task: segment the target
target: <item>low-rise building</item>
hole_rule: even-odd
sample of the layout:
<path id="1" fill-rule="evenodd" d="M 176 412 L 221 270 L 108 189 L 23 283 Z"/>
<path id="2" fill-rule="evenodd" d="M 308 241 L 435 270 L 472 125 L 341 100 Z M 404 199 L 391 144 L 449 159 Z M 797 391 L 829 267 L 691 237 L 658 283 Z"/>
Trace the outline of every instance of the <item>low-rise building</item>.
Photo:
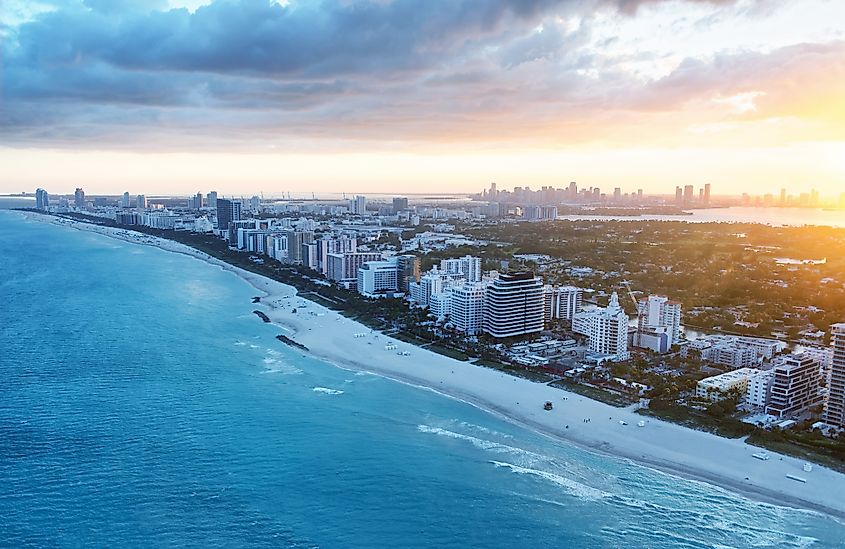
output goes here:
<path id="1" fill-rule="evenodd" d="M 698 381 L 696 389 L 696 396 L 700 398 L 709 400 L 715 402 L 723 400 L 734 394 L 741 399 L 745 397 L 748 387 L 749 379 L 759 371 L 752 368 L 742 368 L 706 378 Z"/>

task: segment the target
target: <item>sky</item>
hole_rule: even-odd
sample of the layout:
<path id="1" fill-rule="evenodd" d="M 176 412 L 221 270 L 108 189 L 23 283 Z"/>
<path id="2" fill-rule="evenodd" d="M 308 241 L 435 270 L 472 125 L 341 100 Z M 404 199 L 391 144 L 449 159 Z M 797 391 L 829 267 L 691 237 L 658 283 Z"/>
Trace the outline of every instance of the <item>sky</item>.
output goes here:
<path id="1" fill-rule="evenodd" d="M 833 0 L 339 0 L 3 0 L 0 11 L 0 192 L 32 191 L 40 186 L 57 195 L 81 186 L 89 193 L 185 194 L 211 190 L 235 194 L 302 192 L 452 193 L 477 191 L 495 181 L 500 188 L 578 185 L 669 194 L 678 185 L 711 183 L 715 194 L 820 191 L 823 196 L 845 193 L 845 1 Z"/>

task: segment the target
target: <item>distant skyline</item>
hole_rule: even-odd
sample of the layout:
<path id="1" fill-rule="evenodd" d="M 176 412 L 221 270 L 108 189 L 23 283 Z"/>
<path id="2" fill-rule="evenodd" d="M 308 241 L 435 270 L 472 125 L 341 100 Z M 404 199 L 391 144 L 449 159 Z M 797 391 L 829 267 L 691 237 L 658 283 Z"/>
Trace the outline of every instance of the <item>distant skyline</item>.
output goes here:
<path id="1" fill-rule="evenodd" d="M 0 13 L 0 36 L 3 40 L 0 88 L 0 193 L 32 192 L 38 186 L 61 195 L 80 185 L 89 193 L 189 194 L 213 189 L 223 194 L 331 192 L 394 193 L 476 192 L 495 180 L 501 188 L 578 185 L 670 195 L 676 186 L 713 184 L 714 194 L 806 192 L 815 187 L 824 196 L 838 196 L 845 187 L 845 4 L 836 0 L 416 0 L 324 2 L 297 0 L 138 0 L 6 0 Z"/>

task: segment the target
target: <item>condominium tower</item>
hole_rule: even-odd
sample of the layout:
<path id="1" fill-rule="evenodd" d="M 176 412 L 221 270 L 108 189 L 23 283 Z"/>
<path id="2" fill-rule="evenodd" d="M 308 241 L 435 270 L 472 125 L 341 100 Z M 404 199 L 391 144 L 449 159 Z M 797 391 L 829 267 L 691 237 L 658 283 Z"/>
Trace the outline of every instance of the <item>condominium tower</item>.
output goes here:
<path id="1" fill-rule="evenodd" d="M 827 381 L 828 389 L 828 396 L 824 414 L 824 421 L 831 425 L 845 428 L 845 322 L 831 325 L 833 358 Z"/>
<path id="2" fill-rule="evenodd" d="M 483 330 L 494 338 L 505 338 L 542 332 L 544 325 L 543 281 L 531 272 L 517 272 L 508 274 L 501 274 L 488 285 L 484 298 Z"/>

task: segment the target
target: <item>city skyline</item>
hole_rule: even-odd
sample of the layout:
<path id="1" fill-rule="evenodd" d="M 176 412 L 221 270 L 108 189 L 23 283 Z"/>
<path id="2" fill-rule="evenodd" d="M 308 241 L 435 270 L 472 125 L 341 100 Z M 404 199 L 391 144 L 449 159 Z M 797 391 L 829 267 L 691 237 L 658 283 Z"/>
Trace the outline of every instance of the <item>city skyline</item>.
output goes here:
<path id="1" fill-rule="evenodd" d="M 1 24 L 4 47 L 0 193 L 85 187 L 91 195 L 142 187 L 149 194 L 186 194 L 215 187 L 220 193 L 355 192 L 473 192 L 491 180 L 504 187 L 579 184 L 610 189 L 620 187 L 664 194 L 677 186 L 711 184 L 759 196 L 786 188 L 816 189 L 823 195 L 837 195 L 845 177 L 845 115 L 838 97 L 845 75 L 841 4 L 824 0 L 795 4 L 754 0 L 716 1 L 531 1 L 341 3 L 336 6 L 299 1 L 179 1 L 120 4 L 90 0 L 35 4 L 17 1 L 5 4 Z"/>

